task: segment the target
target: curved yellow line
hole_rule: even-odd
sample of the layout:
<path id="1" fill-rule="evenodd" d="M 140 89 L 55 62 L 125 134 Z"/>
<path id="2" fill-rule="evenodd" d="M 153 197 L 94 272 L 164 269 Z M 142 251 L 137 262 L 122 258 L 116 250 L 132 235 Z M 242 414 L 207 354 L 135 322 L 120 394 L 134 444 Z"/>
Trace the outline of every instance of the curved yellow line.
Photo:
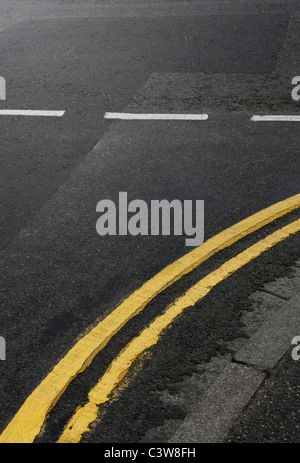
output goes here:
<path id="1" fill-rule="evenodd" d="M 159 316 L 137 337 L 130 342 L 113 361 L 108 369 L 98 383 L 89 393 L 89 400 L 86 405 L 79 407 L 67 425 L 63 433 L 57 443 L 78 443 L 81 439 L 83 434 L 89 431 L 89 427 L 97 418 L 100 405 L 108 401 L 110 395 L 126 374 L 136 359 L 147 349 L 157 343 L 158 340 L 163 331 L 186 309 L 193 306 L 210 292 L 214 287 L 251 261 L 281 241 L 300 230 L 300 219 L 268 236 L 242 252 L 202 279 L 171 305 L 167 309 L 163 314 Z"/>
<path id="2" fill-rule="evenodd" d="M 99 351 L 103 349 L 112 337 L 132 318 L 142 311 L 147 304 L 158 294 L 189 272 L 216 253 L 271 222 L 295 209 L 300 207 L 300 193 L 269 207 L 245 219 L 220 233 L 168 266 L 152 278 L 130 296 L 85 336 L 76 343 L 67 354 L 54 368 L 27 399 L 6 428 L 0 436 L 0 443 L 31 443 L 39 433 L 48 413 L 57 402 L 70 383 L 76 376 L 87 368 Z"/>

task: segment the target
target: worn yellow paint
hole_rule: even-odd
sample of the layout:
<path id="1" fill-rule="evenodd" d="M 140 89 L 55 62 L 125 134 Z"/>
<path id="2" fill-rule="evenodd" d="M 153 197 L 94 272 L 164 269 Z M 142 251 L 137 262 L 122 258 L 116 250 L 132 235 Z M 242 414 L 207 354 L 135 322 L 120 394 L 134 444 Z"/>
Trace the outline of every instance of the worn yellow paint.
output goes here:
<path id="1" fill-rule="evenodd" d="M 97 418 L 100 405 L 108 401 L 111 394 L 116 387 L 120 382 L 136 359 L 147 349 L 156 344 L 163 331 L 186 309 L 193 306 L 210 292 L 214 287 L 251 261 L 281 241 L 300 230 L 300 218 L 298 220 L 286 226 L 263 239 L 242 252 L 202 279 L 171 305 L 166 310 L 163 314 L 159 316 L 137 337 L 130 342 L 113 361 L 104 375 L 93 389 L 89 392 L 89 400 L 87 404 L 78 408 L 66 427 L 58 442 L 61 443 L 79 443 L 83 434 L 89 431 L 89 427 Z"/>
<path id="2" fill-rule="evenodd" d="M 271 222 L 295 209 L 300 207 L 300 193 L 269 207 L 253 215 L 218 234 L 165 268 L 132 294 L 102 321 L 74 345 L 67 354 L 54 368 L 27 399 L 9 424 L 0 436 L 0 443 L 28 443 L 32 442 L 39 433 L 47 415 L 71 382 L 76 376 L 87 368 L 99 351 L 101 351 L 113 336 L 132 318 L 142 311 L 149 302 L 158 294 L 189 272 L 216 253 Z"/>

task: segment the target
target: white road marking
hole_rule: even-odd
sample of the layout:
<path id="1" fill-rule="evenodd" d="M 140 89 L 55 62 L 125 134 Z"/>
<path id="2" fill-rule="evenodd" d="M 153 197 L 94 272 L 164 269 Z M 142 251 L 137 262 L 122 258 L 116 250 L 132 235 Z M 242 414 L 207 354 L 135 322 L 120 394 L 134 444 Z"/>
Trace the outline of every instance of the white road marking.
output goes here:
<path id="1" fill-rule="evenodd" d="M 268 115 L 264 116 L 254 115 L 251 119 L 251 120 L 256 122 L 267 121 L 273 121 L 292 122 L 300 122 L 300 115 Z"/>
<path id="2" fill-rule="evenodd" d="M 0 117 L 1 115 L 14 116 L 30 116 L 49 117 L 62 117 L 65 113 L 65 111 L 60 111 L 30 110 L 0 110 Z"/>
<path id="3" fill-rule="evenodd" d="M 111 119 L 134 120 L 208 120 L 208 115 L 206 114 L 161 114 L 157 113 L 147 114 L 125 113 L 111 113 L 109 112 L 104 115 L 104 119 Z"/>

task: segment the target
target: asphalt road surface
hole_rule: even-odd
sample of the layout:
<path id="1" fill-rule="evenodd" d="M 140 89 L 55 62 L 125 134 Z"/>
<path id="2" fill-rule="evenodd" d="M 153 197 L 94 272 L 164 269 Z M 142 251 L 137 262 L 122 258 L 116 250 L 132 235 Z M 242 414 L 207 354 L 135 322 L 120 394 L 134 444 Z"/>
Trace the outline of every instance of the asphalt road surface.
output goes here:
<path id="1" fill-rule="evenodd" d="M 0 432 L 4 431 L 25 401 L 73 346 L 117 308 L 128 297 L 156 274 L 193 249 L 185 245 L 185 236 L 98 236 L 96 204 L 106 198 L 118 204 L 119 192 L 128 192 L 128 200 L 203 200 L 205 205 L 205 241 L 246 218 L 299 193 L 299 122 L 287 121 L 254 122 L 253 115 L 298 115 L 300 103 L 292 99 L 292 79 L 300 74 L 300 3 L 264 0 L 148 2 L 54 1 L 13 0 L 1 4 L 0 75 L 6 79 L 6 99 L 0 102 L 0 110 L 32 110 L 65 111 L 63 117 L 37 117 L 0 115 L 1 138 L 0 203 L 0 264 L 1 286 L 0 336 L 6 340 L 6 360 L 0 361 Z M 241 315 L 250 308 L 249 296 L 266 282 L 285 275 L 289 267 L 299 259 L 299 237 L 296 233 L 266 252 L 224 281 L 164 330 L 156 344 L 138 357 L 109 400 L 102 405 L 90 431 L 82 434 L 81 442 L 168 442 L 199 396 L 197 379 L 204 367 L 216 358 L 230 354 L 232 343 L 241 337 Z M 243 250 L 299 217 L 296 210 L 251 234 L 219 253 L 152 300 L 141 312 L 113 334 L 109 342 L 93 356 L 93 362 L 72 380 L 55 405 L 31 442 L 56 442 L 78 406 L 86 404 L 89 393 L 124 347 L 194 283 Z M 107 112 L 141 114 L 208 114 L 206 120 L 116 120 L 104 118 Z M 186 401 L 177 401 L 179 391 L 185 390 Z"/>

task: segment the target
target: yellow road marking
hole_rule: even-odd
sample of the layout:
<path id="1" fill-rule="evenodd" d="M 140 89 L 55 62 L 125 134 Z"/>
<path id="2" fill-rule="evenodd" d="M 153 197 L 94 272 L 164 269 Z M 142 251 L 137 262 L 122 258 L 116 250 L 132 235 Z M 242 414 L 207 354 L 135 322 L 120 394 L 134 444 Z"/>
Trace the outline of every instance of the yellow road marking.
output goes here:
<path id="1" fill-rule="evenodd" d="M 8 442 L 31 443 L 39 433 L 48 413 L 57 402 L 72 380 L 87 368 L 94 358 L 106 345 L 113 336 L 132 318 L 142 311 L 145 307 L 154 297 L 216 253 L 291 211 L 300 207 L 300 193 L 269 207 L 245 219 L 215 236 L 168 266 L 152 278 L 130 296 L 85 336 L 76 343 L 67 354 L 54 368 L 27 399 L 9 424 L 0 436 L 0 443 Z"/>
<path id="2" fill-rule="evenodd" d="M 163 331 L 186 309 L 193 306 L 204 297 L 217 285 L 245 265 L 281 241 L 300 230 L 300 218 L 298 220 L 286 226 L 263 239 L 242 252 L 202 279 L 171 305 L 166 310 L 163 314 L 159 316 L 137 337 L 130 342 L 113 361 L 104 375 L 93 389 L 89 392 L 89 400 L 86 405 L 79 407 L 67 425 L 63 433 L 58 441 L 60 443 L 79 443 L 83 434 L 89 431 L 89 427 L 97 418 L 100 405 L 108 401 L 111 394 L 116 387 L 121 381 L 137 358 L 147 349 L 156 344 Z"/>

